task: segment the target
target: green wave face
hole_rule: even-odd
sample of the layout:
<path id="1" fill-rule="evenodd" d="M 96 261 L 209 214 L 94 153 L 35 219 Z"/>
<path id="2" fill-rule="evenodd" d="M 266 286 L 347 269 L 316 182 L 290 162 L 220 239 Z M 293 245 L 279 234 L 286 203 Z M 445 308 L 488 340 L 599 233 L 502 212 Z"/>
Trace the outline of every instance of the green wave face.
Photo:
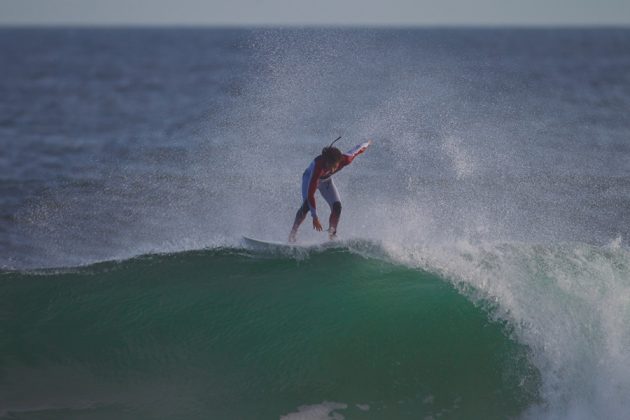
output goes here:
<path id="1" fill-rule="evenodd" d="M 5 274 L 0 277 L 2 284 L 0 303 L 0 414 L 10 418 L 130 418 L 201 418 L 232 419 L 275 418 L 308 409 L 349 418 L 505 418 L 517 416 L 538 399 L 539 374 L 528 362 L 527 350 L 512 340 L 506 326 L 489 320 L 487 312 L 465 299 L 447 282 L 431 274 L 357 256 L 343 250 L 331 250 L 299 259 L 255 255 L 234 250 L 198 252 L 138 259 L 121 263 L 105 263 L 72 272 L 52 274 Z"/>

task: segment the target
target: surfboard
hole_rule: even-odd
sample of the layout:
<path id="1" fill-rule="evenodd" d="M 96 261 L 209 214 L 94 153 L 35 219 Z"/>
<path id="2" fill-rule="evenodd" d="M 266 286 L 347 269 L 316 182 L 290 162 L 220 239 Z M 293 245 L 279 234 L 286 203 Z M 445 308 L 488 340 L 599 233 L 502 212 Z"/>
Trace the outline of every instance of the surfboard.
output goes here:
<path id="1" fill-rule="evenodd" d="M 314 248 L 329 248 L 337 245 L 334 241 L 330 241 L 319 243 L 301 244 L 303 243 L 290 243 L 264 240 L 243 236 L 242 238 L 244 243 L 249 247 L 262 250 L 277 251 L 285 251 Z"/>

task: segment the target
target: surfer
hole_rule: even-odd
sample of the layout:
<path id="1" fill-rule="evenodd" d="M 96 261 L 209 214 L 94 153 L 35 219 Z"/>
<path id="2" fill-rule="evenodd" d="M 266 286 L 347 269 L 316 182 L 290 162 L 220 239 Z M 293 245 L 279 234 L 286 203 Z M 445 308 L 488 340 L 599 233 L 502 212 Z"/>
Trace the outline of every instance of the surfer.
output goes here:
<path id="1" fill-rule="evenodd" d="M 317 214 L 315 198 L 315 190 L 318 189 L 330 207 L 331 211 L 328 232 L 330 240 L 335 239 L 341 211 L 341 203 L 339 194 L 332 179 L 333 175 L 352 162 L 355 157 L 362 153 L 368 148 L 372 141 L 361 143 L 345 153 L 332 145 L 342 137 L 339 137 L 328 146 L 323 149 L 321 154 L 315 158 L 304 172 L 302 179 L 302 191 L 303 203 L 296 213 L 295 220 L 288 239 L 290 243 L 295 242 L 298 228 L 310 210 L 313 228 L 318 231 L 323 230 Z"/>

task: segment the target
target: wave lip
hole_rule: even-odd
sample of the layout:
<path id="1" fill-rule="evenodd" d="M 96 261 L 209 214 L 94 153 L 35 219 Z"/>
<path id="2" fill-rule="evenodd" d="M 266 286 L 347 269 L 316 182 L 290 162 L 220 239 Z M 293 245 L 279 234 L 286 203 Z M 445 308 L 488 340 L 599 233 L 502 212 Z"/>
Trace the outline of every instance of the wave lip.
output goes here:
<path id="1" fill-rule="evenodd" d="M 627 397 L 630 393 L 630 291 L 630 254 L 618 238 L 607 246 L 600 247 L 579 243 L 569 243 L 552 245 L 517 243 L 473 244 L 464 241 L 448 247 L 424 247 L 407 249 L 403 247 L 386 246 L 392 260 L 440 273 L 452 282 L 464 295 L 486 307 L 495 318 L 502 319 L 512 325 L 516 339 L 531 349 L 530 358 L 541 373 L 543 403 L 533 405 L 526 416 L 534 418 L 623 418 L 630 409 Z"/>

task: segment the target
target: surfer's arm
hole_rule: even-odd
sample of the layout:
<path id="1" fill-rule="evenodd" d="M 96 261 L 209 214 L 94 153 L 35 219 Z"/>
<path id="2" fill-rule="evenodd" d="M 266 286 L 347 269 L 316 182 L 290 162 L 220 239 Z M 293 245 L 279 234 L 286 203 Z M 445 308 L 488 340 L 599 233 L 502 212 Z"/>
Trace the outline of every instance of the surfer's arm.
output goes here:
<path id="1" fill-rule="evenodd" d="M 353 161 L 355 157 L 361 154 L 371 145 L 372 141 L 370 140 L 360 144 L 354 147 L 345 153 L 343 154 L 343 158 L 341 163 L 340 168 L 349 164 Z"/>

